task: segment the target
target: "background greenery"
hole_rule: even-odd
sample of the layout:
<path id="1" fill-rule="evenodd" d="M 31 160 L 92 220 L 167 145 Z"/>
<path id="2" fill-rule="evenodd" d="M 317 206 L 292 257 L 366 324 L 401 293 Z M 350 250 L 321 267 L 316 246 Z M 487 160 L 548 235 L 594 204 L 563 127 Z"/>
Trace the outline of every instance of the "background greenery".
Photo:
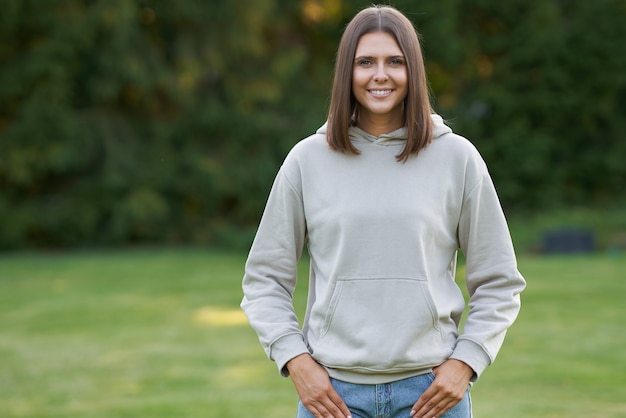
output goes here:
<path id="1" fill-rule="evenodd" d="M 0 251 L 0 416 L 5 417 L 189 417 L 228 418 L 253 414 L 260 417 L 292 417 L 296 398 L 290 380 L 279 378 L 238 308 L 244 254 L 187 249 L 115 251 L 15 252 L 22 249 L 104 247 L 133 244 L 207 244 L 247 249 L 276 171 L 288 150 L 325 121 L 335 51 L 342 29 L 356 11 L 372 3 L 364 0 L 0 0 Z M 434 107 L 458 132 L 473 140 L 485 158 L 498 188 L 520 256 L 520 268 L 529 281 L 523 309 L 497 361 L 473 389 L 475 414 L 486 417 L 606 418 L 626 417 L 624 334 L 622 325 L 626 237 L 626 140 L 626 55 L 621 53 L 626 39 L 626 2 L 619 0 L 419 0 L 390 2 L 405 12 L 422 32 Z M 574 257 L 539 257 L 544 230 L 573 227 L 594 230 L 601 253 Z M 296 306 L 303 308 L 307 283 L 299 284 Z"/>
<path id="2" fill-rule="evenodd" d="M 0 415 L 4 418 L 99 418 L 122 417 L 232 418 L 246 416 L 281 418 L 293 417 L 297 398 L 290 380 L 280 377 L 275 366 L 266 357 L 238 305 L 241 299 L 240 279 L 245 255 L 196 249 L 178 250 L 149 250 L 1 255 L 0 261 Z M 570 257 L 539 257 L 524 255 L 518 261 L 530 285 L 523 295 L 523 309 L 495 363 L 487 370 L 472 390 L 475 416 L 483 418 L 614 418 L 626 416 L 626 374 L 626 335 L 623 331 L 623 296 L 626 291 L 626 257 L 602 255 Z M 307 260 L 303 260 L 295 302 L 301 314 L 306 300 Z M 457 274 L 462 288 L 464 272 L 462 264 Z"/>
<path id="3" fill-rule="evenodd" d="M 206 243 L 243 248 L 248 246 L 274 176 L 289 147 L 324 123 L 330 88 L 334 52 L 343 28 L 355 12 L 371 2 L 358 0 L 239 0 L 235 1 L 111 0 L 1 0 L 0 9 L 0 249 L 115 245 L 133 243 Z M 398 0 L 391 3 L 407 13 L 422 32 L 435 109 L 449 120 L 455 130 L 472 139 L 488 162 L 508 216 L 524 221 L 548 210 L 560 213 L 573 206 L 600 211 L 615 210 L 625 203 L 626 160 L 626 54 L 621 53 L 626 39 L 626 2 L 619 0 L 552 0 L 536 2 L 525 0 Z"/>

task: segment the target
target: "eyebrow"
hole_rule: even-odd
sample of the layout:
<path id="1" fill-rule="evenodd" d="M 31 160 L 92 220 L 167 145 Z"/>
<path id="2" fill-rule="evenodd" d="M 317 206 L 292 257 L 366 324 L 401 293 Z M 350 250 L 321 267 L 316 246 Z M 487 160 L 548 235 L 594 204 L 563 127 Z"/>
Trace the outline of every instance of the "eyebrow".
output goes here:
<path id="1" fill-rule="evenodd" d="M 357 61 L 365 59 L 373 60 L 377 57 L 371 56 L 359 56 L 354 59 L 356 61 Z M 383 58 L 390 59 L 395 59 L 400 58 L 404 59 L 404 56 L 402 55 L 393 55 L 391 56 L 385 57 Z"/>

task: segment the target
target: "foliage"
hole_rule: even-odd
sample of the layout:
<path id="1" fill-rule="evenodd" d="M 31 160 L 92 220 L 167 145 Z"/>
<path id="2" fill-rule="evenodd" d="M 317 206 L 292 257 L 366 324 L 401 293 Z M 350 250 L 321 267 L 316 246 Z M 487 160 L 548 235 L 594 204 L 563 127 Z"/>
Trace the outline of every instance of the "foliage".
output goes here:
<path id="1" fill-rule="evenodd" d="M 531 209 L 571 205 L 607 204 L 623 197 L 623 185 L 626 181 L 626 166 L 622 162 L 626 152 L 626 142 L 621 140 L 626 127 L 624 107 L 626 96 L 626 73 L 620 69 L 626 67 L 626 56 L 615 51 L 626 38 L 626 27 L 617 20 L 626 16 L 626 3 L 619 1 L 604 0 L 596 2 L 572 1 L 551 1 L 538 4 L 522 1 L 501 2 L 475 1 L 464 12 L 474 24 L 463 28 L 464 49 L 470 54 L 467 60 L 475 65 L 471 80 L 462 86 L 459 106 L 469 111 L 459 113 L 458 123 L 476 143 L 486 159 L 498 183 L 505 207 Z"/>
<path id="2" fill-rule="evenodd" d="M 240 0 L 233 2 L 146 0 L 3 0 L 0 25 L 0 249 L 153 242 L 164 243 L 193 242 L 246 246 L 257 222 L 274 175 L 291 146 L 323 123 L 329 96 L 334 52 L 343 27 L 356 11 L 370 3 L 358 0 Z M 541 2 L 470 0 L 427 0 L 420 2 L 398 0 L 394 4 L 414 20 L 423 36 L 435 107 L 459 132 L 474 141 L 488 163 L 507 211 L 540 209 L 575 204 L 605 205 L 624 196 L 626 141 L 619 140 L 626 123 L 626 56 L 619 53 L 626 37 L 626 6 L 619 0 Z"/>
<path id="3" fill-rule="evenodd" d="M 0 409 L 4 418 L 33 417 L 182 417 L 233 418 L 253 414 L 260 417 L 294 417 L 296 394 L 290 380 L 280 377 L 274 364 L 268 360 L 238 305 L 241 298 L 240 278 L 245 257 L 237 254 L 190 250 L 139 250 L 119 252 L 19 253 L 0 257 L 0 386 Z M 497 359 L 472 389 L 474 415 L 486 418 L 507 417 L 551 417 L 556 418 L 623 417 L 626 410 L 623 389 L 626 384 L 626 352 L 620 349 L 626 342 L 623 326 L 623 306 L 625 257 L 524 257 L 518 261 L 530 285 L 522 295 L 523 307 Z M 296 305 L 301 316 L 306 299 L 307 283 L 303 279 L 296 291 Z M 308 264 L 303 261 L 300 272 L 306 277 Z M 464 275 L 460 266 L 459 279 Z"/>

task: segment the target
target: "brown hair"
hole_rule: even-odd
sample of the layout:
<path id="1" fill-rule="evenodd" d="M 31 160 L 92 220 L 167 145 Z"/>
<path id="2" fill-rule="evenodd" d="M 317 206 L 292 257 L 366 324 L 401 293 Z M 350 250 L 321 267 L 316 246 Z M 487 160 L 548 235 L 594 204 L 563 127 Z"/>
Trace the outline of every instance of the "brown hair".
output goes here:
<path id="1" fill-rule="evenodd" d="M 432 141 L 432 125 L 430 100 L 419 36 L 414 26 L 403 14 L 393 7 L 377 5 L 361 10 L 348 24 L 342 36 L 337 52 L 333 85 L 327 127 L 327 139 L 331 149 L 354 154 L 360 153 L 351 143 L 348 133 L 349 126 L 356 124 L 358 117 L 357 102 L 352 91 L 352 79 L 354 60 L 358 41 L 365 33 L 384 32 L 393 36 L 404 54 L 408 76 L 408 92 L 404 102 L 405 122 L 408 133 L 408 138 L 404 150 L 396 156 L 398 161 L 406 162 L 410 155 L 415 155 Z"/>

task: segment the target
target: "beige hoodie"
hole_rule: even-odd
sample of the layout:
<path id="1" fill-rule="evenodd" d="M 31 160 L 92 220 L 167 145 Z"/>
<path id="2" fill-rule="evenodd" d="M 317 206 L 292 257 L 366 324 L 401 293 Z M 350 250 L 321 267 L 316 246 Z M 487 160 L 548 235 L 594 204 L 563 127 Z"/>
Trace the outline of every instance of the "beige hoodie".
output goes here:
<path id="1" fill-rule="evenodd" d="M 452 132 L 437 115 L 433 115 L 434 141 L 405 163 L 395 161 L 406 141 L 406 128 L 376 138 L 353 126 L 349 134 L 360 155 L 350 155 L 331 150 L 326 140 L 325 127 L 297 144 L 286 158 L 275 180 L 247 262 L 243 282 L 244 297 L 241 305 L 268 355 L 286 376 L 285 364 L 293 357 L 308 352 L 337 379 L 355 383 L 385 383 L 424 373 L 449 358 L 462 360 L 473 368 L 477 377 L 494 359 L 502 344 L 506 331 L 516 318 L 520 307 L 519 295 L 526 284 L 517 269 L 515 255 L 506 223 L 496 192 L 482 158 L 470 142 Z M 296 268 L 306 243 L 311 259 L 307 310 L 301 331 L 292 304 L 292 295 L 296 285 Z M 460 248 L 466 257 L 466 278 L 470 310 L 463 331 L 459 336 L 459 321 L 466 304 L 455 280 L 456 256 Z"/>

